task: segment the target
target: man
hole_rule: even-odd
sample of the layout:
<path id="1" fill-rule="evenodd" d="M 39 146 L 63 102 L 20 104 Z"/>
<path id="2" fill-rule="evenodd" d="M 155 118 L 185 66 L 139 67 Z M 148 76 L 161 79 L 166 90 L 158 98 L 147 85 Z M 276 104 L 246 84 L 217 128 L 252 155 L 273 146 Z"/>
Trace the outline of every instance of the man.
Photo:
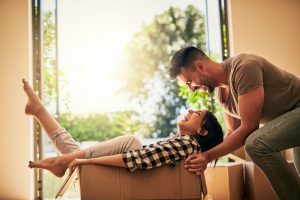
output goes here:
<path id="1" fill-rule="evenodd" d="M 224 142 L 204 153 L 189 156 L 186 161 L 186 167 L 190 171 L 199 174 L 203 172 L 206 168 L 208 163 L 220 157 L 230 153 L 245 145 L 245 149 L 255 164 L 257 164 L 267 177 L 279 199 L 300 199 L 300 187 L 289 166 L 286 160 L 281 156 L 280 151 L 293 147 L 293 156 L 298 173 L 300 172 L 300 78 L 280 69 L 261 57 L 247 54 L 242 54 L 228 59 L 221 63 L 214 62 L 210 59 L 199 49 L 195 47 L 186 47 L 176 52 L 171 61 L 171 65 L 169 72 L 171 79 L 176 79 L 180 82 L 187 85 L 191 91 L 201 90 L 210 93 L 215 91 L 219 102 L 225 111 L 225 119 L 227 130 L 230 134 L 225 138 Z"/>

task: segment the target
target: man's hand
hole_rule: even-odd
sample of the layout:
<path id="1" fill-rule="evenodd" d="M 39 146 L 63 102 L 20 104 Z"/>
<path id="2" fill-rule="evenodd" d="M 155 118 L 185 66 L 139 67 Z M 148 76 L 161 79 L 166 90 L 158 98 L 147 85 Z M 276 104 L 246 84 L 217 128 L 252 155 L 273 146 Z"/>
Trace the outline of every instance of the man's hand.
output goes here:
<path id="1" fill-rule="evenodd" d="M 184 165 L 186 169 L 187 169 L 191 172 L 196 173 L 196 175 L 201 175 L 207 167 L 208 161 L 208 155 L 205 153 L 201 153 L 197 154 L 189 155 L 187 159 L 185 161 L 185 165 Z"/>

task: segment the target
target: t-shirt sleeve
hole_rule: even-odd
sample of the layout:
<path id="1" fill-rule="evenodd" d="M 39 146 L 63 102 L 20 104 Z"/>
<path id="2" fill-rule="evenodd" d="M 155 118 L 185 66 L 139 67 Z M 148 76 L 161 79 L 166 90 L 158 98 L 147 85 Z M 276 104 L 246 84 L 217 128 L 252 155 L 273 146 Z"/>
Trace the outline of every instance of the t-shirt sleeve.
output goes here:
<path id="1" fill-rule="evenodd" d="M 252 60 L 253 61 L 244 61 L 241 65 L 237 70 L 235 76 L 234 82 L 238 95 L 241 95 L 251 91 L 263 85 L 263 70 L 260 66 L 260 64 Z"/>

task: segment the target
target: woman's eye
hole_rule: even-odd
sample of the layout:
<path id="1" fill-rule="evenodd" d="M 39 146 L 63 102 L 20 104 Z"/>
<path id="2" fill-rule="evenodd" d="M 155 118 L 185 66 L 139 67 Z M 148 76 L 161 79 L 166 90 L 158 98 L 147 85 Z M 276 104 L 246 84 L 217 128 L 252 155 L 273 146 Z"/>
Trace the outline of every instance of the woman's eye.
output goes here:
<path id="1" fill-rule="evenodd" d="M 197 114 L 200 116 L 201 116 L 201 112 L 194 112 Z"/>

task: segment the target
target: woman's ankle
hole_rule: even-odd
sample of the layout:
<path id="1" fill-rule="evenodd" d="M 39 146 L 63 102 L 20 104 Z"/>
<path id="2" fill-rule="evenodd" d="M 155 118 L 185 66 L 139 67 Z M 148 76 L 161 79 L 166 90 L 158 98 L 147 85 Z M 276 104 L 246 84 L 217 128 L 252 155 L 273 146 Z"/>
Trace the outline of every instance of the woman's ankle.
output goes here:
<path id="1" fill-rule="evenodd" d="M 45 105 L 40 104 L 42 105 L 36 105 L 34 112 L 30 113 L 38 120 L 42 118 L 44 118 L 42 117 L 48 114 L 48 112 L 44 106 Z"/>

